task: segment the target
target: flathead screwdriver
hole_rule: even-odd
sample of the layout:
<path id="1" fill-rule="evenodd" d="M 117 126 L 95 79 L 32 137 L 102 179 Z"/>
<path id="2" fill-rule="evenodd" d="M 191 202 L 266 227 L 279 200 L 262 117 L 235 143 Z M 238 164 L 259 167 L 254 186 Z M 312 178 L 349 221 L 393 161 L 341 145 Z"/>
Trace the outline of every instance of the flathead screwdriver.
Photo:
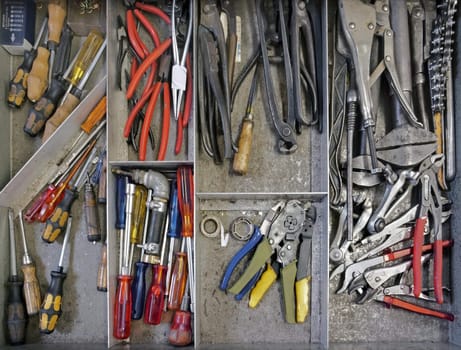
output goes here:
<path id="1" fill-rule="evenodd" d="M 23 284 L 17 273 L 15 237 L 13 217 L 13 212 L 10 208 L 8 213 L 9 221 L 10 247 L 10 276 L 8 282 L 8 297 L 6 306 L 7 324 L 6 330 L 8 342 L 12 345 L 16 345 L 23 344 L 25 340 L 26 319 L 24 302 L 22 292 Z"/>
<path id="2" fill-rule="evenodd" d="M 22 263 L 22 269 L 24 276 L 24 293 L 26 304 L 27 311 L 28 315 L 34 315 L 38 313 L 40 306 L 41 301 L 40 288 L 38 280 L 36 274 L 36 267 L 30 256 L 28 252 L 23 221 L 21 210 L 19 213 L 19 221 L 23 244 L 24 252 Z"/>

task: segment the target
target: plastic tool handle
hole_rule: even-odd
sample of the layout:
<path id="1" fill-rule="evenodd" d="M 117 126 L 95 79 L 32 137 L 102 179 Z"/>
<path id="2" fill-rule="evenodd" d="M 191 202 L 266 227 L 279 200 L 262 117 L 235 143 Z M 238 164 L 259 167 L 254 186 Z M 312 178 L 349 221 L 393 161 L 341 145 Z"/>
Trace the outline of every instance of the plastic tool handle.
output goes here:
<path id="1" fill-rule="evenodd" d="M 45 242 L 49 243 L 53 243 L 56 239 L 66 228 L 71 208 L 73 203 L 77 197 L 77 191 L 70 189 L 66 189 L 64 192 L 64 196 L 62 200 L 56 208 L 53 213 L 51 217 L 47 220 L 44 233 L 43 232 L 42 238 Z"/>
<path id="2" fill-rule="evenodd" d="M 40 330 L 41 333 L 50 334 L 55 330 L 57 322 L 62 313 L 62 308 L 63 284 L 65 277 L 66 279 L 67 274 L 63 272 L 62 267 L 57 271 L 51 271 L 51 282 L 49 287 L 45 295 L 40 311 L 40 316 L 39 320 Z"/>
<path id="3" fill-rule="evenodd" d="M 24 302 L 22 294 L 22 289 L 23 285 L 22 281 L 18 280 L 17 276 L 11 276 L 8 282 L 8 297 L 6 307 L 6 334 L 9 344 L 14 345 L 24 344 L 25 340 L 26 318 L 25 311 Z"/>
<path id="4" fill-rule="evenodd" d="M 170 187 L 170 199 L 169 222 L 169 228 L 167 234 L 168 237 L 177 239 L 181 238 L 181 221 L 179 209 L 178 194 L 177 185 L 176 180 L 173 180 Z"/>
<path id="5" fill-rule="evenodd" d="M 254 121 L 248 115 L 243 121 L 238 143 L 238 152 L 235 154 L 233 164 L 233 171 L 240 175 L 245 175 L 248 171 L 249 162 L 252 142 Z"/>
<path id="6" fill-rule="evenodd" d="M 101 258 L 98 269 L 97 280 L 97 290 L 103 292 L 107 292 L 107 245 L 105 242 L 102 246 L 101 251 Z"/>
<path id="7" fill-rule="evenodd" d="M 141 244 L 142 240 L 143 228 L 147 210 L 146 201 L 147 203 L 147 190 L 144 186 L 140 185 L 136 185 L 133 201 L 133 206 L 131 228 L 130 239 L 130 243 L 135 244 Z"/>
<path id="8" fill-rule="evenodd" d="M 107 96 L 104 96 L 98 103 L 90 113 L 87 117 L 85 121 L 81 124 L 81 128 L 85 133 L 89 134 L 96 124 L 98 124 L 105 115 L 106 113 L 107 100 Z"/>
<path id="9" fill-rule="evenodd" d="M 45 94 L 39 100 L 30 110 L 26 121 L 23 128 L 24 132 L 33 137 L 37 135 L 43 128 L 46 122 L 55 111 L 57 106 L 60 99 L 63 95 L 65 91 L 65 87 L 62 81 L 54 79 L 51 82 L 49 87 Z"/>
<path id="10" fill-rule="evenodd" d="M 233 272 L 236 267 L 241 260 L 252 250 L 256 247 L 261 240 L 262 236 L 258 227 L 255 227 L 254 233 L 252 235 L 250 239 L 233 257 L 229 263 L 226 269 L 220 284 L 219 288 L 224 291 L 228 288 L 228 285 Z"/>
<path id="11" fill-rule="evenodd" d="M 127 99 L 132 98 L 135 91 L 142 77 L 149 67 L 151 67 L 152 63 L 158 59 L 171 45 L 171 38 L 169 38 L 164 41 L 157 48 L 152 51 L 142 63 L 137 70 L 131 80 L 128 87 L 126 95 Z"/>
<path id="12" fill-rule="evenodd" d="M 296 281 L 295 285 L 296 297 L 296 323 L 304 323 L 309 313 L 310 299 L 310 290 L 311 276 L 309 276 L 300 280 Z"/>
<path id="13" fill-rule="evenodd" d="M 98 213 L 96 200 L 92 184 L 88 180 L 85 185 L 84 196 L 84 206 L 85 220 L 87 233 L 87 237 L 88 241 L 92 242 L 101 241 L 101 232 Z"/>
<path id="14" fill-rule="evenodd" d="M 264 269 L 260 269 L 258 272 L 249 282 L 239 293 L 235 295 L 234 299 L 238 301 L 242 300 L 249 291 L 251 291 L 256 284 L 259 280 L 261 276 L 264 271 Z"/>
<path id="15" fill-rule="evenodd" d="M 158 264 L 153 266 L 153 270 L 152 282 L 147 294 L 145 307 L 144 318 L 144 322 L 147 324 L 157 325 L 161 323 L 161 318 L 164 307 L 165 293 L 165 288 L 167 268 L 166 266 Z"/>
<path id="16" fill-rule="evenodd" d="M 48 6 L 48 18 L 49 16 L 48 25 L 48 42 L 51 42 L 56 45 L 60 43 L 61 33 L 64 25 L 64 21 L 66 17 L 67 13 L 66 9 L 67 9 L 67 0 L 50 0 Z"/>
<path id="17" fill-rule="evenodd" d="M 170 91 L 168 82 L 165 82 L 162 84 L 163 88 L 163 97 L 164 95 L 163 103 L 164 101 L 163 107 L 162 128 L 160 144 L 157 160 L 161 161 L 165 159 L 168 143 L 170 123 L 170 119 L 171 101 Z"/>
<path id="18" fill-rule="evenodd" d="M 115 296 L 114 308 L 114 312 L 113 335 L 116 339 L 125 339 L 129 338 L 131 329 L 131 314 L 132 304 L 131 285 L 132 277 L 128 275 L 117 275 L 118 284 Z"/>
<path id="19" fill-rule="evenodd" d="M 24 59 L 22 63 L 18 68 L 13 79 L 10 81 L 9 85 L 8 102 L 9 106 L 18 108 L 21 107 L 25 100 L 27 88 L 27 79 L 33 63 L 37 55 L 37 51 L 32 49 L 32 50 L 24 52 Z"/>
<path id="20" fill-rule="evenodd" d="M 414 230 L 413 252 L 412 265 L 413 269 L 414 287 L 414 297 L 419 298 L 421 292 L 422 286 L 422 267 L 421 265 L 422 249 L 424 242 L 424 234 L 425 226 L 427 221 L 427 217 L 423 217 L 421 218 L 417 218 Z"/>
<path id="21" fill-rule="evenodd" d="M 186 286 L 187 280 L 187 255 L 183 252 L 177 252 L 174 265 L 173 270 L 171 277 L 169 294 L 168 307 L 169 310 L 179 310 L 184 294 Z"/>
<path id="22" fill-rule="evenodd" d="M 436 240 L 434 243 L 434 271 L 433 282 L 435 298 L 437 303 L 442 304 L 443 302 L 443 247 L 442 240 Z"/>
<path id="23" fill-rule="evenodd" d="M 125 196 L 127 181 L 127 177 L 118 175 L 116 179 L 116 200 L 115 204 L 116 208 L 116 218 L 115 229 L 124 229 L 126 222 L 126 215 L 125 211 L 126 205 L 126 196 Z"/>
<path id="24" fill-rule="evenodd" d="M 454 321 L 454 315 L 450 313 L 447 313 L 422 307 L 418 305 L 412 304 L 402 300 L 394 298 L 390 296 L 384 296 L 383 302 L 389 305 L 395 306 L 406 310 L 420 314 L 426 315 L 446 320 L 450 321 Z"/>
<path id="25" fill-rule="evenodd" d="M 50 51 L 42 46 L 37 49 L 37 55 L 34 61 L 30 72 L 27 78 L 27 93 L 28 99 L 34 102 L 38 101 L 42 97 L 46 90 L 48 85 L 48 73 L 49 67 L 48 62 L 50 55 Z"/>
<path id="26" fill-rule="evenodd" d="M 146 271 L 149 265 L 149 264 L 142 262 L 137 262 L 135 265 L 135 276 L 132 285 L 132 309 L 131 318 L 134 320 L 138 320 L 142 318 L 143 314 L 145 301 L 146 281 L 145 277 Z"/>
<path id="27" fill-rule="evenodd" d="M 23 272 L 24 276 L 24 294 L 26 303 L 27 315 L 34 315 L 38 313 L 40 308 L 41 301 L 41 297 L 40 288 L 36 273 L 36 269 L 35 264 L 32 263 L 28 264 L 24 264 L 21 268 Z"/>
<path id="28" fill-rule="evenodd" d="M 175 312 L 171 325 L 170 332 L 168 338 L 169 343 L 176 346 L 185 346 L 191 343 L 192 341 L 191 313 L 187 311 L 179 310 Z"/>
<path id="29" fill-rule="evenodd" d="M 153 117 L 154 109 L 161 91 L 162 84 L 159 82 L 154 85 L 154 88 L 146 110 L 145 117 L 142 126 L 140 138 L 139 155 L 139 160 L 142 161 L 146 160 L 147 143 L 149 138 L 149 133 L 151 122 Z"/>
<path id="30" fill-rule="evenodd" d="M 56 111 L 50 119 L 46 123 L 44 132 L 42 137 L 42 141 L 45 142 L 71 113 L 76 107 L 79 104 L 80 100 L 76 95 L 72 94 L 68 94 L 62 105 L 60 105 Z"/>
<path id="31" fill-rule="evenodd" d="M 34 200 L 33 199 L 32 203 L 27 210 L 24 216 L 25 220 L 30 223 L 35 221 L 36 220 L 42 206 L 47 200 L 54 192 L 56 190 L 56 186 L 52 184 L 49 184 L 42 192 L 38 194 Z"/>
<path id="32" fill-rule="evenodd" d="M 272 267 L 270 263 L 267 263 L 267 267 L 265 271 L 253 289 L 251 290 L 249 302 L 249 308 L 256 308 L 259 303 L 262 299 L 266 293 L 277 279 L 277 273 Z"/>
<path id="33" fill-rule="evenodd" d="M 283 294 L 284 303 L 285 315 L 286 322 L 291 324 L 296 323 L 295 312 L 295 300 L 294 287 L 296 276 L 296 272 L 297 270 L 296 265 L 296 261 L 294 261 L 289 264 L 281 269 L 281 278 Z"/>
<path id="34" fill-rule="evenodd" d="M 263 237 L 261 241 L 258 245 L 254 254 L 248 266 L 244 272 L 241 276 L 236 282 L 228 291 L 233 294 L 238 294 L 259 270 L 264 267 L 265 264 L 272 254 L 272 248 L 266 237 Z"/>
<path id="35" fill-rule="evenodd" d="M 433 116 L 434 133 L 435 133 L 437 139 L 437 143 L 436 154 L 444 154 L 444 132 L 443 117 L 441 112 L 435 112 Z M 444 174 L 444 170 L 443 165 L 439 170 L 437 174 L 437 178 L 440 186 L 443 190 L 447 190 L 447 186 L 445 180 Z"/>

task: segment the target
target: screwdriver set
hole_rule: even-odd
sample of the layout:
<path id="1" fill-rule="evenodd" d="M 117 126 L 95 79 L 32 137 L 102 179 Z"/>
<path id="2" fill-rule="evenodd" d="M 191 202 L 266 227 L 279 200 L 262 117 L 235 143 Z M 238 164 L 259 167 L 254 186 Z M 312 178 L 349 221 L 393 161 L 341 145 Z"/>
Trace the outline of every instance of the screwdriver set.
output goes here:
<path id="1" fill-rule="evenodd" d="M 160 0 L 156 1 L 50 0 L 35 2 L 35 38 L 20 57 L 0 48 L 0 76 L 4 77 L 4 95 L 0 108 L 4 118 L 0 132 L 0 231 L 8 242 L 0 246 L 1 276 L 4 283 L 0 298 L 5 308 L 4 327 L 0 327 L 0 345 L 47 348 L 141 348 L 254 349 L 299 348 L 460 349 L 460 285 L 458 227 L 459 193 L 457 125 L 459 70 L 460 13 L 457 0 Z M 10 8 L 10 20 L 19 20 L 20 13 Z"/>

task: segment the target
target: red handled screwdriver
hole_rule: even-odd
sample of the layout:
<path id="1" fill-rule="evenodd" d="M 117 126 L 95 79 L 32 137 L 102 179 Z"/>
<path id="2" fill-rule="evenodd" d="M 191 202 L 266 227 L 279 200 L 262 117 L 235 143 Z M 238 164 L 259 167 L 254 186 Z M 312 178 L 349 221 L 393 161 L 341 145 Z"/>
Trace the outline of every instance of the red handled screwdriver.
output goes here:
<path id="1" fill-rule="evenodd" d="M 169 216 L 166 219 L 160 258 L 160 263 L 153 265 L 152 273 L 152 282 L 147 294 L 144 315 L 144 322 L 148 324 L 158 325 L 161 321 L 161 318 L 164 307 L 167 266 L 165 262 L 166 251 L 167 235 L 169 224 Z"/>

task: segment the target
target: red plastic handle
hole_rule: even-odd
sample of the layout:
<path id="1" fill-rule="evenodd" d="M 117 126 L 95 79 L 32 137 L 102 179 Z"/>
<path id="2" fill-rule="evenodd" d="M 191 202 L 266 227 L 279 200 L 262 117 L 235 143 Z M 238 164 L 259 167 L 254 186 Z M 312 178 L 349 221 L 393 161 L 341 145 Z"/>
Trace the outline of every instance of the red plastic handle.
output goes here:
<path id="1" fill-rule="evenodd" d="M 126 21 L 127 33 L 130 44 L 136 53 L 141 59 L 145 58 L 148 52 L 143 42 L 139 39 L 139 34 L 136 29 L 136 23 L 133 11 L 131 9 L 126 11 Z"/>
<path id="2" fill-rule="evenodd" d="M 126 95 L 127 99 L 131 99 L 142 77 L 152 63 L 158 59 L 171 45 L 172 39 L 168 38 L 149 54 L 147 58 L 143 61 L 138 69 L 132 78 L 129 84 Z"/>
<path id="3" fill-rule="evenodd" d="M 142 126 L 140 139 L 139 152 L 139 160 L 144 161 L 146 158 L 146 151 L 147 145 L 150 126 L 153 117 L 153 113 L 161 90 L 162 84 L 163 83 L 159 82 L 154 85 L 154 89 L 152 93 L 151 98 L 147 107 L 145 117 Z"/>
<path id="4" fill-rule="evenodd" d="M 118 339 L 125 339 L 129 338 L 130 334 L 131 326 L 131 313 L 132 303 L 131 286 L 132 277 L 128 275 L 120 275 L 116 277 L 118 281 L 118 286 L 116 291 L 114 303 L 114 313 L 113 336 Z"/>
<path id="5" fill-rule="evenodd" d="M 149 34 L 149 35 L 152 39 L 155 46 L 157 48 L 160 44 L 160 40 L 159 35 L 155 28 L 139 9 L 134 9 L 133 12 L 136 17 L 140 22 Z"/>
<path id="6" fill-rule="evenodd" d="M 161 161 L 165 159 L 167 148 L 169 136 L 170 120 L 170 116 L 171 102 L 169 85 L 166 81 L 163 84 L 163 93 L 164 99 L 163 112 L 162 131 L 161 135 L 159 151 L 157 160 Z"/>
<path id="7" fill-rule="evenodd" d="M 454 315 L 450 313 L 441 312 L 441 311 L 434 310 L 410 303 L 405 301 L 388 296 L 384 296 L 384 303 L 416 313 L 430 316 L 450 321 L 454 321 Z"/>
<path id="8" fill-rule="evenodd" d="M 151 287 L 149 288 L 146 300 L 144 316 L 144 322 L 147 324 L 157 325 L 161 323 L 161 318 L 164 306 L 165 288 L 167 267 L 162 265 L 158 264 L 154 265 L 152 270 L 153 274 Z"/>
<path id="9" fill-rule="evenodd" d="M 171 24 L 171 21 L 167 14 L 157 7 L 153 5 L 147 4 L 142 3 L 137 1 L 135 5 L 136 7 L 137 8 L 157 16 L 164 20 L 167 24 Z"/>
<path id="10" fill-rule="evenodd" d="M 443 285 L 442 287 L 443 281 L 443 244 L 442 240 L 436 240 L 434 243 L 434 274 L 433 278 L 434 290 L 435 298 L 437 303 L 442 304 L 443 302 Z"/>
<path id="11" fill-rule="evenodd" d="M 414 295 L 417 299 L 420 296 L 422 288 L 422 267 L 421 265 L 422 249 L 424 242 L 424 234 L 425 226 L 427 221 L 427 217 L 417 218 L 414 230 L 413 257 L 412 261 L 414 284 Z"/>
<path id="12" fill-rule="evenodd" d="M 129 136 L 132 125 L 136 117 L 141 110 L 144 106 L 148 99 L 151 95 L 153 91 L 154 87 L 153 86 L 147 90 L 147 93 L 143 94 L 140 100 L 136 103 L 131 111 L 125 124 L 123 136 L 126 138 Z"/>

